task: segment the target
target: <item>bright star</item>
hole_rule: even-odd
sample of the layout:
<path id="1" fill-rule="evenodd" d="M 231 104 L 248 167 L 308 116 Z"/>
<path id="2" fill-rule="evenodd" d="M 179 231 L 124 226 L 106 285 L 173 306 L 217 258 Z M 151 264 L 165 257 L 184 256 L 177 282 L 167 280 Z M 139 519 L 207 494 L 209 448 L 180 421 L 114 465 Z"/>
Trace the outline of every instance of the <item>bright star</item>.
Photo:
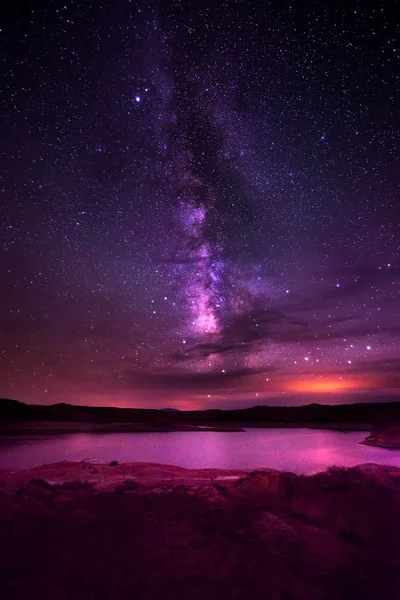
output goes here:
<path id="1" fill-rule="evenodd" d="M 136 96 L 135 99 L 135 100 L 138 104 L 141 100 L 140 96 Z"/>

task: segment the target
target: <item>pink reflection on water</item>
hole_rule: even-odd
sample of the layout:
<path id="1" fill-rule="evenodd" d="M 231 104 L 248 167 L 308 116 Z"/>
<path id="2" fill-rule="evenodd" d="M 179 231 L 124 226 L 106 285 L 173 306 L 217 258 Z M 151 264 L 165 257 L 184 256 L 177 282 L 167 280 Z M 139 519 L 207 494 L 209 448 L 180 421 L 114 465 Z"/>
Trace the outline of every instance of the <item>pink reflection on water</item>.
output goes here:
<path id="1" fill-rule="evenodd" d="M 250 429 L 245 432 L 188 432 L 123 434 L 79 434 L 60 436 L 39 437 L 35 436 L 0 437 L 0 468 L 24 468 L 66 460 L 79 460 L 90 459 L 106 462 L 117 460 L 121 462 L 150 462 L 177 465 L 189 468 L 251 469 L 260 468 L 269 468 L 300 473 L 311 473 L 321 471 L 333 465 L 350 466 L 365 463 L 389 464 L 400 467 L 400 452 L 360 445 L 367 433 L 361 432 L 345 433 L 341 432 L 300 429 Z"/>

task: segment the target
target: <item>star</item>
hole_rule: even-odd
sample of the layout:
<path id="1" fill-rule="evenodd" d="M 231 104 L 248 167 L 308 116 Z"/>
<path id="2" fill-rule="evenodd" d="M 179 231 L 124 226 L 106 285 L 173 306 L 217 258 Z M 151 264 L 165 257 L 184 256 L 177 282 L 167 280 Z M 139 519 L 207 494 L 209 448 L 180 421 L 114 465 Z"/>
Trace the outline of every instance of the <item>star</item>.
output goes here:
<path id="1" fill-rule="evenodd" d="M 0 328 L 8 332 L 0 351 L 2 366 L 1 396 L 33 402 L 109 403 L 149 407 L 164 405 L 236 408 L 239 403 L 252 403 L 268 373 L 273 372 L 263 403 L 296 403 L 287 390 L 290 383 L 305 378 L 331 382 L 355 376 L 347 401 L 358 401 L 366 391 L 381 399 L 399 392 L 400 343 L 397 333 L 400 293 L 398 171 L 395 147 L 397 87 L 394 46 L 387 26 L 396 16 L 389 2 L 384 17 L 366 8 L 353 28 L 353 4 L 342 3 L 330 16 L 328 50 L 326 32 L 311 4 L 288 15 L 277 6 L 270 6 L 267 20 L 260 0 L 243 12 L 240 3 L 230 3 L 224 20 L 216 3 L 199 3 L 199 11 L 181 11 L 179 4 L 162 2 L 133 10 L 130 3 L 105 3 L 101 11 L 87 11 L 79 1 L 49 11 L 42 1 L 30 11 L 14 11 L 1 39 L 5 84 L 0 90 L 0 108 L 4 125 L 1 191 L 3 201 Z M 352 31 L 351 45 L 340 42 L 337 32 Z M 56 52 L 47 51 L 52 38 L 61 40 Z M 204 384 L 216 385 L 208 403 Z M 382 44 L 365 44 L 371 31 Z"/>

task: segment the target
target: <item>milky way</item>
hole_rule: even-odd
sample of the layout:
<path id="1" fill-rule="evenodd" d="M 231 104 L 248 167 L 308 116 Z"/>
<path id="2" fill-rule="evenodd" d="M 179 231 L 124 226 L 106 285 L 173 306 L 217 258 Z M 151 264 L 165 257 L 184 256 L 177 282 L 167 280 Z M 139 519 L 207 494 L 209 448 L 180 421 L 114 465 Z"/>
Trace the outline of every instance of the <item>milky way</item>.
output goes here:
<path id="1" fill-rule="evenodd" d="M 126 406 L 174 406 L 182 408 L 308 402 L 310 394 L 327 402 L 396 398 L 400 385 L 400 217 L 398 141 L 399 53 L 396 17 L 391 3 L 376 4 L 307 2 L 303 7 L 283 2 L 121 2 L 39 2 L 1 14 L 2 84 L 0 94 L 2 145 L 1 154 L 2 232 L 0 333 L 2 337 L 0 395 L 30 402 L 50 403 L 59 401 Z"/>

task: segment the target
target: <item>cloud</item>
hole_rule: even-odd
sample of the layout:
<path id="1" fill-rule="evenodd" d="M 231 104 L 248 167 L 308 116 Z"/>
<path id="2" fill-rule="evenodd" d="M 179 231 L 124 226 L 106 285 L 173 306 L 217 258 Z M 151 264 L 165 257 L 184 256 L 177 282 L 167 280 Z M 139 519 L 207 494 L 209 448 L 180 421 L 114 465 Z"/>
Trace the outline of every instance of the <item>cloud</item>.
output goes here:
<path id="1" fill-rule="evenodd" d="M 400 327 L 390 322 L 385 323 L 385 310 L 380 313 L 378 329 L 376 319 L 366 319 L 364 314 L 354 313 L 353 300 L 358 293 L 365 293 L 370 286 L 382 286 L 400 273 L 400 265 L 394 264 L 389 267 L 368 266 L 356 269 L 334 269 L 324 277 L 331 289 L 327 292 L 326 288 L 319 293 L 306 298 L 299 297 L 290 302 L 286 301 L 274 306 L 265 307 L 262 297 L 247 297 L 248 309 L 240 314 L 230 314 L 221 316 L 221 328 L 220 335 L 200 340 L 172 356 L 174 361 L 185 361 L 204 358 L 213 355 L 247 354 L 260 351 L 267 343 L 286 344 L 317 344 L 350 338 L 360 338 L 378 334 L 381 339 L 389 339 L 400 334 Z M 340 280 L 339 287 L 335 285 Z"/>
<path id="2" fill-rule="evenodd" d="M 284 326 L 296 328 L 304 328 L 308 327 L 308 323 L 301 319 L 292 319 L 279 311 L 254 307 L 250 310 L 241 314 L 225 317 L 221 334 L 216 339 L 215 337 L 209 341 L 203 341 L 187 348 L 182 352 L 173 354 L 174 359 L 180 361 L 197 358 L 203 358 L 215 354 L 227 354 L 235 352 L 242 353 L 252 351 L 264 340 L 273 339 L 277 331 Z"/>
<path id="3" fill-rule="evenodd" d="M 328 282 L 330 286 L 329 292 L 324 290 L 317 294 L 299 299 L 293 303 L 287 305 L 288 309 L 295 311 L 306 311 L 311 312 L 322 308 L 335 307 L 338 303 L 353 298 L 360 293 L 365 291 L 373 287 L 381 287 L 394 279 L 400 277 L 400 263 L 390 263 L 390 267 L 379 265 L 371 265 L 355 268 L 346 268 L 340 267 L 332 269 L 329 273 L 321 273 L 321 278 Z"/>
<path id="4" fill-rule="evenodd" d="M 369 372 L 373 372 L 384 375 L 388 374 L 392 374 L 396 375 L 400 383 L 400 358 L 394 357 L 392 358 L 383 359 L 377 360 L 371 360 L 357 361 L 353 369 L 352 368 L 353 372 L 358 372 L 362 373 Z"/>
<path id="5" fill-rule="evenodd" d="M 187 391 L 194 391 L 198 392 L 211 391 L 219 391 L 238 387 L 249 378 L 258 374 L 273 371 L 273 367 L 267 367 L 262 369 L 244 369 L 228 370 L 226 372 L 167 372 L 149 373 L 132 370 L 125 370 L 121 375 L 120 380 L 125 387 L 131 387 L 135 389 L 178 391 L 182 392 Z"/>

